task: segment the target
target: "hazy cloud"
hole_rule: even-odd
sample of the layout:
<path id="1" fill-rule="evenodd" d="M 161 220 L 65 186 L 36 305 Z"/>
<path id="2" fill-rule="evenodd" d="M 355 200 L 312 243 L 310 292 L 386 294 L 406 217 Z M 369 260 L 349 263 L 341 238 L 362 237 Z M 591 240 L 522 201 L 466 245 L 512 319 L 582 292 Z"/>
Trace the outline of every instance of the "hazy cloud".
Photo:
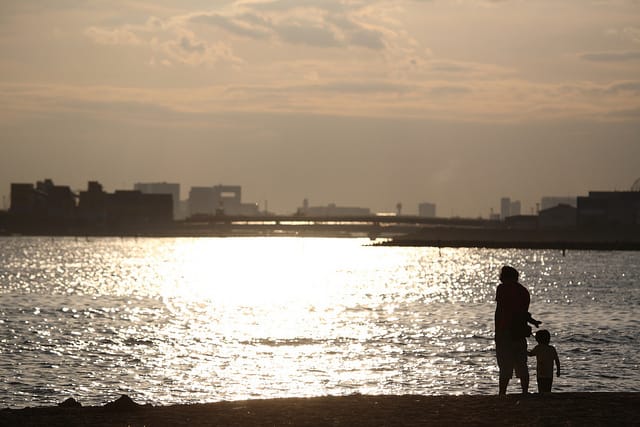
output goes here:
<path id="1" fill-rule="evenodd" d="M 84 33 L 97 43 L 105 45 L 142 45 L 144 42 L 132 31 L 126 28 L 121 28 L 109 29 L 94 27 L 89 27 Z"/>
<path id="2" fill-rule="evenodd" d="M 314 0 L 301 1 L 237 2 L 232 11 L 225 14 L 213 12 L 204 12 L 192 15 L 189 21 L 215 26 L 237 36 L 259 39 L 277 37 L 285 43 L 309 45 L 315 47 L 357 46 L 379 51 L 385 47 L 384 37 L 386 32 L 370 23 L 360 22 L 363 6 L 357 2 L 352 3 Z"/>
<path id="3" fill-rule="evenodd" d="M 275 30 L 282 40 L 294 44 L 304 44 L 319 47 L 330 47 L 337 46 L 338 42 L 334 34 L 330 29 L 320 26 L 313 26 L 298 24 L 285 24 L 277 26 Z"/>
<path id="4" fill-rule="evenodd" d="M 621 62 L 636 61 L 640 60 L 640 51 L 626 51 L 624 52 L 603 52 L 585 53 L 580 55 L 580 58 L 584 60 L 596 62 Z"/>
<path id="5" fill-rule="evenodd" d="M 429 90 L 430 94 L 439 96 L 456 95 L 461 95 L 470 93 L 473 91 L 469 87 L 459 86 L 452 86 L 442 85 L 444 86 L 434 87 Z"/>
<path id="6" fill-rule="evenodd" d="M 610 85 L 605 91 L 611 94 L 616 94 L 624 92 L 640 93 L 640 81 L 629 81 L 627 82 L 621 82 Z"/>
<path id="7" fill-rule="evenodd" d="M 211 43 L 201 38 L 195 33 L 183 25 L 184 18 L 172 19 L 163 19 L 156 17 L 150 17 L 143 25 L 126 25 L 114 28 L 105 28 L 94 26 L 88 28 L 84 33 L 96 43 L 106 45 L 119 45 L 137 47 L 147 47 L 154 55 L 159 56 L 158 63 L 169 65 L 174 62 L 189 65 L 215 64 L 219 62 L 240 63 L 240 59 L 235 56 L 230 46 L 222 42 Z"/>
<path id="8" fill-rule="evenodd" d="M 608 29 L 605 33 L 610 36 L 615 36 L 621 38 L 621 39 L 630 41 L 634 43 L 640 43 L 640 27 L 629 26 L 619 29 Z"/>
<path id="9" fill-rule="evenodd" d="M 256 16 L 252 14 L 244 14 L 236 18 L 226 17 L 220 14 L 214 13 L 210 14 L 199 14 L 191 17 L 190 21 L 219 27 L 235 35 L 257 39 L 267 39 L 272 33 L 270 28 L 265 28 L 267 23 L 262 21 Z"/>

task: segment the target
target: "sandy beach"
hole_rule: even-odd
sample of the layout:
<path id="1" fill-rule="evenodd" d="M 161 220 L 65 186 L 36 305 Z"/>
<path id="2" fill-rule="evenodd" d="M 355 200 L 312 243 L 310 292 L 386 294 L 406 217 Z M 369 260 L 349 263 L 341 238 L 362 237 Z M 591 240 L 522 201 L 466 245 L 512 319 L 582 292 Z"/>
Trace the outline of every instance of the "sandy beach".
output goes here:
<path id="1" fill-rule="evenodd" d="M 140 405 L 122 398 L 103 406 L 85 407 L 47 407 L 1 410 L 0 415 L 0 426 L 379 426 L 426 426 L 476 425 L 543 426 L 556 425 L 569 426 L 640 425 L 640 393 L 557 393 L 544 396 L 534 394 L 524 397 L 515 394 L 504 397 L 492 396 L 420 396 L 416 395 L 394 396 L 355 395 L 336 397 L 295 398 L 207 403 L 202 404 L 162 406 Z"/>

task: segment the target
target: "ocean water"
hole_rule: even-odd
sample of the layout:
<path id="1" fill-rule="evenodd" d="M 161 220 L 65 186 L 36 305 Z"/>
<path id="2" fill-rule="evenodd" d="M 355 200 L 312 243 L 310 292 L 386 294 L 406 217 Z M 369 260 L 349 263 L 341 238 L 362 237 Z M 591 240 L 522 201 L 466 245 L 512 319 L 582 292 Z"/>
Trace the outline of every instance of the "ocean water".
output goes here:
<path id="1" fill-rule="evenodd" d="M 355 394 L 496 394 L 497 370 L 494 354 L 493 329 L 494 296 L 500 267 L 507 263 L 521 271 L 521 282 L 531 291 L 531 311 L 551 333 L 560 357 L 563 374 L 553 382 L 556 391 L 640 391 L 638 340 L 640 336 L 640 252 L 561 251 L 371 247 L 366 239 L 292 238 L 92 238 L 88 239 L 1 237 L 0 246 L 0 408 L 51 405 L 72 396 L 85 405 L 101 405 L 126 393 L 140 403 L 164 404 L 281 397 Z M 519 392 L 518 384 L 513 380 L 508 392 Z M 536 361 L 529 361 L 533 378 Z"/>

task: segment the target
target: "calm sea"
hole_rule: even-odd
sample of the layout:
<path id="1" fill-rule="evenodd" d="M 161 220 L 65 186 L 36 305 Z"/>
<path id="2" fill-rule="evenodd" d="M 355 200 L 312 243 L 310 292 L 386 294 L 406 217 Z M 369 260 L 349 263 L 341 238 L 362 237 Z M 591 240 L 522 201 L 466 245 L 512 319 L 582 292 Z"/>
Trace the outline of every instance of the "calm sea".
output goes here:
<path id="1" fill-rule="evenodd" d="M 563 375 L 553 383 L 557 391 L 640 391 L 640 252 L 558 251 L 371 247 L 368 240 L 297 238 L 200 238 L 188 239 L 52 238 L 0 237 L 0 408 L 55 404 L 73 396 L 85 405 L 101 405 L 126 393 L 140 403 L 163 404 L 261 398 L 355 394 L 496 394 L 497 376 L 492 337 L 495 286 L 501 265 L 511 264 L 521 271 L 521 281 L 532 294 L 531 312 L 550 330 L 562 364 Z M 519 391 L 513 381 L 508 392 Z"/>

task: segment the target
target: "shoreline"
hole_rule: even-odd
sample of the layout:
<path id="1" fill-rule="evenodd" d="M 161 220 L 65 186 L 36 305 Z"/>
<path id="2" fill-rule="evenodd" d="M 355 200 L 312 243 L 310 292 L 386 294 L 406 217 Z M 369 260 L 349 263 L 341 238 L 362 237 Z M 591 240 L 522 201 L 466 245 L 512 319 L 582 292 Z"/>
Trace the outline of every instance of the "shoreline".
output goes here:
<path id="1" fill-rule="evenodd" d="M 570 250 L 587 251 L 640 251 L 640 241 L 632 241 L 614 240 L 610 241 L 566 240 L 503 240 L 481 239 L 476 240 L 447 238 L 434 240 L 417 238 L 410 236 L 382 237 L 377 239 L 373 239 L 361 233 L 277 233 L 224 233 L 196 234 L 170 233 L 108 234 L 86 234 L 82 235 L 58 233 L 54 234 L 14 234 L 0 235 L 2 237 L 37 237 L 54 239 L 59 238 L 68 238 L 87 241 L 103 238 L 138 239 L 156 238 L 160 239 L 177 238 L 223 238 L 227 239 L 256 237 L 271 238 L 293 237 L 298 238 L 327 238 L 358 239 L 369 238 L 369 243 L 365 246 L 378 247 L 422 247 L 447 248 L 511 249 L 552 250 L 566 251 Z"/>
<path id="2" fill-rule="evenodd" d="M 615 425 L 622 426 L 640 425 L 640 392 L 574 392 L 526 395 L 512 394 L 506 396 L 470 395 L 451 396 L 447 395 L 426 396 L 420 395 L 369 395 L 327 396 L 307 398 L 288 398 L 158 406 L 136 404 L 125 396 L 103 406 L 73 407 L 58 406 L 0 410 L 0 426 L 26 425 L 33 426 L 122 426 L 262 426 L 298 425 L 319 426 L 375 426 L 516 425 L 526 426 L 559 425 Z"/>

